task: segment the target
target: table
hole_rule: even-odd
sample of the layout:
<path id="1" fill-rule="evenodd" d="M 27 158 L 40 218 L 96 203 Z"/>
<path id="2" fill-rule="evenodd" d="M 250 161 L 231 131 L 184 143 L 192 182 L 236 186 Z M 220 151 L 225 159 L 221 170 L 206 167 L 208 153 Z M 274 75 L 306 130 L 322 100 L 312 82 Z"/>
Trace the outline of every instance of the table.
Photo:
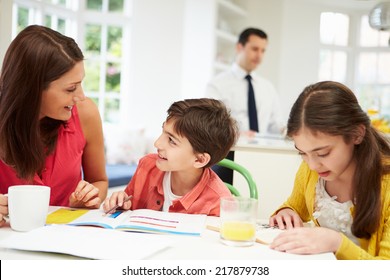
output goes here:
<path id="1" fill-rule="evenodd" d="M 201 236 L 185 236 L 171 235 L 170 237 L 173 244 L 167 248 L 154 254 L 147 258 L 151 260 L 254 260 L 258 259 L 275 260 L 288 260 L 292 259 L 299 260 L 334 260 L 335 258 L 332 253 L 313 255 L 296 255 L 284 253 L 272 250 L 267 246 L 256 243 L 255 245 L 248 247 L 230 247 L 225 245 L 220 242 L 218 232 L 211 231 L 205 228 Z M 0 260 L 31 260 L 56 259 L 60 260 L 71 259 L 83 259 L 78 257 L 64 254 L 49 253 L 41 252 L 34 252 L 9 249 L 0 247 Z M 270 241 L 275 236 L 279 233 L 279 230 L 267 229 L 258 230 L 258 237 L 266 241 Z M 4 227 L 0 228 L 0 240 L 4 239 L 11 235 L 22 234 L 12 230 L 7 223 Z M 219 226 L 219 217 L 207 217 L 206 224 L 209 225 Z M 59 207 L 50 207 L 50 211 L 53 211 Z M 108 229 L 100 229 L 103 230 L 110 230 Z M 134 234 L 129 232 L 129 235 Z"/>

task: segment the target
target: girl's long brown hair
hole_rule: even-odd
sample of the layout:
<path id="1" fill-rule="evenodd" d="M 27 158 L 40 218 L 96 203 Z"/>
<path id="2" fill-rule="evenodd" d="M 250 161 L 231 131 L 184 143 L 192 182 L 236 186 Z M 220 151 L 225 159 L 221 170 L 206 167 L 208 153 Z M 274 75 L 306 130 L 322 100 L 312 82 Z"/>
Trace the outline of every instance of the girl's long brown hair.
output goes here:
<path id="1" fill-rule="evenodd" d="M 330 81 L 324 81 L 306 87 L 294 104 L 290 112 L 287 129 L 287 134 L 290 138 L 297 133 L 303 127 L 308 128 L 314 133 L 319 132 L 335 136 L 342 136 L 346 143 L 350 143 L 357 132 L 357 128 L 362 125 L 364 126 L 366 131 L 363 141 L 359 145 L 355 145 L 354 155 L 357 165 L 353 180 L 353 203 L 355 208 L 352 227 L 352 232 L 356 237 L 363 238 L 369 238 L 376 230 L 379 224 L 381 207 L 381 183 L 383 174 L 390 173 L 389 165 L 384 162 L 384 158 L 388 158 L 390 154 L 390 149 L 389 142 L 376 129 L 372 127 L 369 117 L 361 108 L 354 94 L 349 88 L 342 84 Z"/>
<path id="2" fill-rule="evenodd" d="M 83 59 L 83 54 L 74 40 L 46 27 L 35 25 L 31 25 L 22 30 L 11 43 L 5 55 L 0 77 L 0 159 L 10 166 L 14 168 L 19 177 L 31 181 L 35 173 L 40 172 L 44 165 L 46 156 L 54 149 L 58 134 L 58 129 L 64 122 L 48 118 L 39 119 L 43 92 L 51 83 L 73 68 L 75 64 Z"/>

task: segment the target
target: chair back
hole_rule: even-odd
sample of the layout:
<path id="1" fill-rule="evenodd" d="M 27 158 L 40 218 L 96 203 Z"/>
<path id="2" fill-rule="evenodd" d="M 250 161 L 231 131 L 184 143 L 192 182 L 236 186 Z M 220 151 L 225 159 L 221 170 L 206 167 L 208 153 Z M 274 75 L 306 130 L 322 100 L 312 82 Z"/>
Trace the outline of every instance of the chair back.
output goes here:
<path id="1" fill-rule="evenodd" d="M 224 158 L 219 163 L 218 161 L 217 165 L 237 171 L 239 173 L 243 176 L 248 184 L 250 197 L 253 198 L 258 199 L 258 193 L 256 184 L 252 176 L 248 170 L 239 164 L 229 159 Z M 225 184 L 229 189 L 231 193 L 235 196 L 240 196 L 239 192 L 234 186 L 230 184 L 225 182 Z"/>

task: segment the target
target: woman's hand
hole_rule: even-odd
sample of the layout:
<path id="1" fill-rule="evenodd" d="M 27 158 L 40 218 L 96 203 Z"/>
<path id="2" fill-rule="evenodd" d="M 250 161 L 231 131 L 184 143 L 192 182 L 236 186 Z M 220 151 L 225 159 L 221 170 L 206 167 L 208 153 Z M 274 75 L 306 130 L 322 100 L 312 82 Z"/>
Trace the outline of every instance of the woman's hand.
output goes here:
<path id="1" fill-rule="evenodd" d="M 269 247 L 273 249 L 279 251 L 296 254 L 316 254 L 328 252 L 336 252 L 340 245 L 342 241 L 341 234 L 333 230 L 326 228 L 319 227 L 311 228 L 301 227 L 287 230 L 278 235 L 273 241 Z"/>
<path id="2" fill-rule="evenodd" d="M 2 227 L 5 223 L 6 222 L 5 217 L 6 216 L 8 215 L 8 197 L 6 195 L 0 194 L 0 227 Z"/>
<path id="3" fill-rule="evenodd" d="M 128 197 L 127 193 L 126 193 L 123 191 L 119 191 L 113 193 L 110 198 L 106 198 L 104 202 L 103 207 L 104 212 L 106 212 L 108 211 L 117 205 L 122 209 L 127 210 L 129 210 L 132 204 L 131 200 L 126 201 Z"/>
<path id="4" fill-rule="evenodd" d="M 303 223 L 301 219 L 297 213 L 291 209 L 289 208 L 285 208 L 281 210 L 275 215 L 270 218 L 269 223 L 270 226 L 277 226 L 281 229 L 291 229 L 297 227 L 303 227 Z"/>
<path id="5" fill-rule="evenodd" d="M 70 195 L 69 199 L 69 203 L 70 207 L 76 207 L 80 208 L 84 207 L 89 208 L 99 208 L 101 203 L 101 199 L 99 197 L 99 189 L 93 185 L 87 182 L 88 181 L 81 180 L 78 184 L 74 192 Z"/>

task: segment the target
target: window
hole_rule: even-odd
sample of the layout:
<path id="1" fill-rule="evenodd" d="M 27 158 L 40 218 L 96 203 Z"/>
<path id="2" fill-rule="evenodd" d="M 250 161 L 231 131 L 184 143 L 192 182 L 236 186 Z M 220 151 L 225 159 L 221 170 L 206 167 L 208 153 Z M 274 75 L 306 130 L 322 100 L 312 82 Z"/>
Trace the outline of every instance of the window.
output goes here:
<path id="1" fill-rule="evenodd" d="M 372 29 L 369 25 L 368 16 L 365 15 L 361 17 L 359 33 L 359 43 L 356 49 L 357 51 L 356 57 L 357 63 L 356 72 L 355 87 L 359 100 L 364 108 L 371 111 L 377 112 L 384 117 L 390 119 L 390 50 L 389 43 L 390 31 L 380 31 Z"/>
<path id="2" fill-rule="evenodd" d="M 77 30 L 76 21 L 77 0 L 14 0 L 13 11 L 13 28 L 12 33 L 14 37 L 23 29 L 29 25 L 36 24 L 44 25 L 76 39 L 77 34 L 75 31 Z"/>
<path id="3" fill-rule="evenodd" d="M 344 83 L 346 82 L 347 64 L 347 60 L 349 53 L 348 43 L 349 39 L 348 33 L 349 29 L 349 17 L 343 14 L 327 12 L 321 14 L 320 25 L 320 41 L 322 45 L 320 52 L 319 75 L 319 80 L 335 80 Z"/>
<path id="4" fill-rule="evenodd" d="M 13 36 L 30 24 L 40 24 L 49 27 L 75 39 L 84 53 L 86 75 L 83 85 L 85 94 L 97 104 L 103 121 L 113 123 L 119 123 L 126 110 L 125 97 L 129 93 L 128 85 L 123 77 L 129 76 L 128 67 L 129 54 L 122 52 L 130 49 L 129 34 L 130 30 L 131 0 L 14 0 L 13 13 Z"/>
<path id="5" fill-rule="evenodd" d="M 351 17 L 345 14 L 329 12 L 325 12 L 321 14 L 320 25 L 320 40 L 321 46 L 320 50 L 319 77 L 320 80 L 334 80 L 347 84 L 355 93 L 363 109 L 367 111 L 380 113 L 381 115 L 390 119 L 390 74 L 390 53 L 389 42 L 390 32 L 374 30 L 369 25 L 368 16 L 362 14 L 356 22 L 351 21 Z M 357 34 L 353 34 L 355 30 L 358 30 Z"/>
<path id="6" fill-rule="evenodd" d="M 86 56 L 85 67 L 88 74 L 85 79 L 84 88 L 86 94 L 94 100 L 98 106 L 103 118 L 106 122 L 119 123 L 121 119 L 121 105 L 124 105 L 123 97 L 127 91 L 124 87 L 122 82 L 124 77 L 129 76 L 126 70 L 124 63 L 125 55 L 122 50 L 130 50 L 129 42 L 125 40 L 125 34 L 129 33 L 130 10 L 128 1 L 122 0 L 86 0 L 83 16 L 83 36 L 85 56 Z"/>

